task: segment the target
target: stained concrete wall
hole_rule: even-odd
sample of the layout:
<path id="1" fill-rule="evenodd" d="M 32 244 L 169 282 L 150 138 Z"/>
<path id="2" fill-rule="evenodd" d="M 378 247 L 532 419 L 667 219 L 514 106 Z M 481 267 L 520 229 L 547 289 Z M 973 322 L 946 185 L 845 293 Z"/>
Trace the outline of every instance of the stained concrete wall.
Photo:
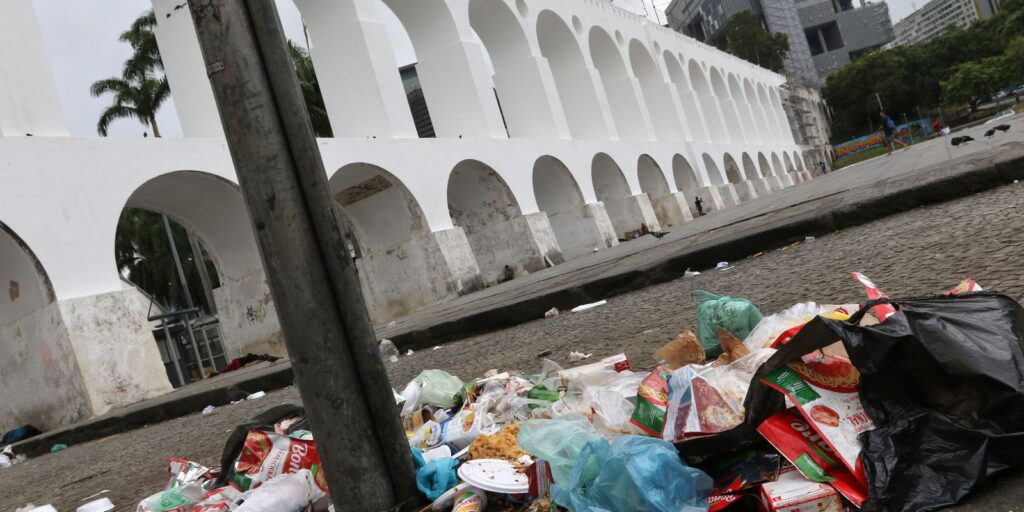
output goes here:
<path id="1" fill-rule="evenodd" d="M 262 269 L 240 278 L 222 281 L 221 286 L 213 290 L 215 301 L 217 305 L 225 353 L 231 359 L 250 353 L 266 353 L 274 355 L 286 355 L 286 349 L 277 316 L 276 311 L 264 273 Z"/>
<path id="2" fill-rule="evenodd" d="M 95 414 L 101 414 L 113 408 L 124 406 L 168 392 L 172 389 L 147 320 L 148 299 L 133 288 L 128 288 L 119 291 L 62 301 L 59 306 L 72 348 L 78 359 L 78 365 Z"/>

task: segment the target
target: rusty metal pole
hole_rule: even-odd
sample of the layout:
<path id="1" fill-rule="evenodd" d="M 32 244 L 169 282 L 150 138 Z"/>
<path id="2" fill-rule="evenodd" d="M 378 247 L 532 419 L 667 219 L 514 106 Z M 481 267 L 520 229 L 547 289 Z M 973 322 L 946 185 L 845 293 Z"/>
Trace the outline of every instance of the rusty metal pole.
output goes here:
<path id="1" fill-rule="evenodd" d="M 273 0 L 188 0 L 229 147 L 254 230 L 299 389 L 313 429 L 334 505 L 340 510 L 368 511 L 390 509 L 407 504 L 417 493 L 411 455 L 362 294 L 356 270 L 349 256 L 329 192 L 327 177 Z"/>

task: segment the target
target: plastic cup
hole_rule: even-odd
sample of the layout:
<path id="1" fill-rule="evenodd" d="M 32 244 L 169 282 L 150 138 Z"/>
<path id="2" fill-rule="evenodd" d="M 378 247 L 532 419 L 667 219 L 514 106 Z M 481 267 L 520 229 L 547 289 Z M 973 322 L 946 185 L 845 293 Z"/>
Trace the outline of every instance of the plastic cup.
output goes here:
<path id="1" fill-rule="evenodd" d="M 76 512 L 111 512 L 115 507 L 109 498 L 102 498 L 101 499 L 90 502 L 78 507 Z"/>

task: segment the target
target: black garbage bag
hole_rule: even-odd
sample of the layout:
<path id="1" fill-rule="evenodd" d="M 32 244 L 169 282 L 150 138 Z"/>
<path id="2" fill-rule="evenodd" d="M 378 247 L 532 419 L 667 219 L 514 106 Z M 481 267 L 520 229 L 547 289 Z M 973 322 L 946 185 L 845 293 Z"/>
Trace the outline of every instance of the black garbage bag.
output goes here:
<path id="1" fill-rule="evenodd" d="M 869 303 L 847 322 L 816 318 L 757 371 L 746 399 L 747 418 L 737 431 L 746 432 L 785 407 L 782 395 L 758 382 L 767 374 L 809 352 L 842 340 L 853 364 L 861 371 L 860 400 L 876 428 L 860 435 L 862 463 L 869 483 L 869 497 L 863 509 L 890 511 L 928 511 L 956 504 L 993 474 L 1024 464 L 1024 309 L 1010 297 L 992 292 L 917 299 L 888 299 Z M 892 303 L 899 311 L 883 323 L 871 326 L 856 325 L 871 306 L 884 302 Z"/>

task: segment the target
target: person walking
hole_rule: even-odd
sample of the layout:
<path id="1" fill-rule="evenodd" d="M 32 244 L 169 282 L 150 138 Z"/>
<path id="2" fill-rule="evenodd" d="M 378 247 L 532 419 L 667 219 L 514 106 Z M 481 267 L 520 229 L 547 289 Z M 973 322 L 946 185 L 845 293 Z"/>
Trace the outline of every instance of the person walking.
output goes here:
<path id="1" fill-rule="evenodd" d="M 896 126 L 894 122 L 884 111 L 880 112 L 881 125 L 877 131 L 884 131 L 886 139 L 887 156 L 891 155 L 894 149 L 895 143 L 898 143 L 905 148 L 909 146 L 897 137 L 896 138 L 895 130 Z"/>

